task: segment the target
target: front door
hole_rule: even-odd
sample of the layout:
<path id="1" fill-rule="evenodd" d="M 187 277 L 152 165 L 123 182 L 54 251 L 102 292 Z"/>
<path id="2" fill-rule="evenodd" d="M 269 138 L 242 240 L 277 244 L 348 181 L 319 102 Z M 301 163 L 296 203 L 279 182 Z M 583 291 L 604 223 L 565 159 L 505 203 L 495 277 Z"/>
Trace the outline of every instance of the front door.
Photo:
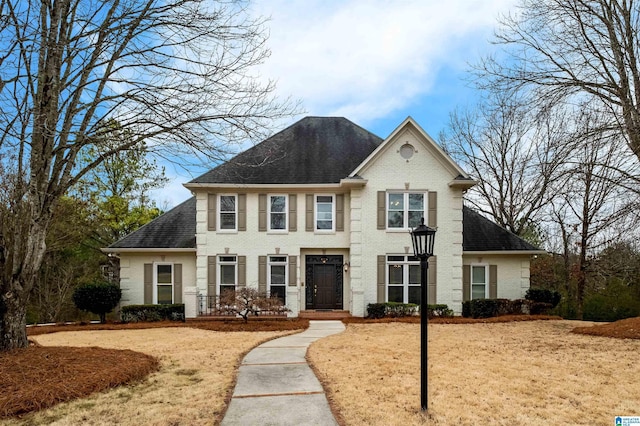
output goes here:
<path id="1" fill-rule="evenodd" d="M 342 309 L 343 305 L 343 256 L 324 256 L 310 255 L 306 257 L 306 309 Z"/>

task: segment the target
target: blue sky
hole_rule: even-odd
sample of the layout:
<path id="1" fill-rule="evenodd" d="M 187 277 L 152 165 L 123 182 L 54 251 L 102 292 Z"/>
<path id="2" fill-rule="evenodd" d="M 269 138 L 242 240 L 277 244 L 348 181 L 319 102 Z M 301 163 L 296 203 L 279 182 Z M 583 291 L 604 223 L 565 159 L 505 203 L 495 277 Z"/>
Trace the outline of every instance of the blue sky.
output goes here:
<path id="1" fill-rule="evenodd" d="M 447 125 L 449 113 L 458 106 L 472 104 L 476 95 L 466 82 L 469 66 L 495 49 L 490 42 L 499 16 L 514 11 L 515 0 L 426 0 L 410 1 L 368 0 L 255 0 L 248 6 L 251 14 L 268 17 L 270 59 L 257 71 L 263 78 L 277 80 L 277 95 L 301 100 L 305 113 L 282 123 L 281 129 L 306 115 L 323 116 L 343 116 L 384 138 L 408 116 L 412 116 L 434 139 Z M 203 172 L 204 168 L 191 168 L 189 172 L 168 166 L 166 172 L 171 181 L 168 186 L 152 195 L 161 206 L 171 207 L 188 198 L 191 194 L 181 185 Z"/>

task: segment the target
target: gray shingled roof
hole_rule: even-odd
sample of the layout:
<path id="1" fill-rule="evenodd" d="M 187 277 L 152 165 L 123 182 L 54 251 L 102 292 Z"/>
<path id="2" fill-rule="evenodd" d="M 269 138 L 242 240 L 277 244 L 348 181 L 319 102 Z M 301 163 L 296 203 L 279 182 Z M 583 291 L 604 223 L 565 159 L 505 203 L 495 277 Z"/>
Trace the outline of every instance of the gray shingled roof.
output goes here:
<path id="1" fill-rule="evenodd" d="M 465 206 L 463 209 L 463 251 L 538 251 L 539 249 L 516 235 L 503 228 L 469 208 Z"/>
<path id="2" fill-rule="evenodd" d="M 287 128 L 210 171 L 189 182 L 192 183 L 290 184 L 338 183 L 349 175 L 381 143 L 382 139 L 348 120 L 340 117 L 306 117 Z"/>
<path id="3" fill-rule="evenodd" d="M 108 247 L 110 248 L 195 248 L 196 218 L 196 198 L 192 197 L 130 234 Z"/>

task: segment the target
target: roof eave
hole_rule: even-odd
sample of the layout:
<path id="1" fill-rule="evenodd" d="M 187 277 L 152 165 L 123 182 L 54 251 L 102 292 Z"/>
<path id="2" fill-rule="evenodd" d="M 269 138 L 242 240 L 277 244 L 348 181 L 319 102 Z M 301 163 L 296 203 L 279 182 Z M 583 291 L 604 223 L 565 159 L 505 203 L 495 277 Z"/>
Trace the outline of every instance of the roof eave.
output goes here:
<path id="1" fill-rule="evenodd" d="M 544 250 L 488 250 L 486 251 L 463 251 L 462 255 L 536 255 L 547 254 L 548 252 Z"/>
<path id="2" fill-rule="evenodd" d="M 456 188 L 464 190 L 467 190 L 478 184 L 478 181 L 470 179 L 454 179 L 448 183 L 448 186 L 452 188 Z"/>
<path id="3" fill-rule="evenodd" d="M 196 252 L 196 248 L 133 248 L 116 248 L 108 247 L 106 248 L 101 248 L 101 251 L 105 253 L 155 253 L 162 252 L 183 253 Z"/>
<path id="4" fill-rule="evenodd" d="M 306 184 L 284 183 L 245 184 L 241 183 L 186 183 L 182 185 L 192 191 L 196 190 L 217 189 L 270 189 L 274 188 L 281 189 L 285 188 L 290 189 L 299 189 L 303 190 L 307 189 L 320 188 L 334 189 L 343 186 L 342 180 L 338 183 L 314 183 Z M 366 181 L 362 179 L 359 180 L 362 181 Z"/>

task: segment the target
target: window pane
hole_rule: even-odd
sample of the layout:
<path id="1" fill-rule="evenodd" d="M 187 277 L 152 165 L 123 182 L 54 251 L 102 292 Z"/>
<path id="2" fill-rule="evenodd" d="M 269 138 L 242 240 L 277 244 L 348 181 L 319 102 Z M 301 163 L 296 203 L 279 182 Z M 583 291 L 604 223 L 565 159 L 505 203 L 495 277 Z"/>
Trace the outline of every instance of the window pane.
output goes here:
<path id="1" fill-rule="evenodd" d="M 223 213 L 220 215 L 221 221 L 221 229 L 235 229 L 235 213 Z"/>
<path id="2" fill-rule="evenodd" d="M 272 230 L 281 230 L 285 229 L 286 221 L 286 217 L 284 213 L 272 213 L 271 216 L 271 221 L 270 225 Z"/>
<path id="3" fill-rule="evenodd" d="M 333 201 L 333 196 L 318 196 L 317 198 L 317 202 L 320 203 L 332 203 Z"/>
<path id="4" fill-rule="evenodd" d="M 235 196 L 221 196 L 220 199 L 220 210 L 223 211 L 230 211 L 235 212 Z"/>
<path id="5" fill-rule="evenodd" d="M 271 212 L 276 212 L 281 213 L 285 212 L 285 209 L 286 201 L 284 196 L 272 196 L 271 199 Z"/>
<path id="6" fill-rule="evenodd" d="M 472 269 L 472 283 L 483 284 L 485 284 L 485 267 L 483 266 L 473 266 Z"/>
<path id="7" fill-rule="evenodd" d="M 476 284 L 472 285 L 472 299 L 484 299 L 485 297 L 485 285 L 474 285 Z"/>
<path id="8" fill-rule="evenodd" d="M 330 204 L 318 204 L 317 207 L 317 211 L 320 213 L 327 213 L 331 214 L 332 212 L 332 205 Z"/>
<path id="9" fill-rule="evenodd" d="M 272 285 L 277 284 L 285 284 L 285 266 L 283 265 L 272 265 L 271 268 L 271 283 Z"/>
<path id="10" fill-rule="evenodd" d="M 272 297 L 275 297 L 281 300 L 283 304 L 286 304 L 286 286 L 273 286 L 272 284 L 270 293 Z"/>
<path id="11" fill-rule="evenodd" d="M 418 286 L 421 282 L 421 270 L 420 265 L 409 265 L 409 283 L 412 284 L 418 284 Z"/>
<path id="12" fill-rule="evenodd" d="M 404 213 L 401 211 L 389 211 L 388 216 L 388 227 L 391 228 L 403 228 L 404 226 Z"/>
<path id="13" fill-rule="evenodd" d="M 391 262 L 402 262 L 405 260 L 405 256 L 387 256 L 387 260 Z"/>
<path id="14" fill-rule="evenodd" d="M 287 260 L 286 256 L 271 256 L 269 260 L 273 263 L 277 262 L 286 263 L 287 261 Z"/>
<path id="15" fill-rule="evenodd" d="M 170 284 L 172 283 L 172 265 L 157 265 L 157 283 Z"/>
<path id="16" fill-rule="evenodd" d="M 223 286 L 225 285 L 221 285 L 220 288 L 220 294 L 223 295 L 224 295 L 226 291 L 235 291 L 235 287 L 234 285 L 228 286 L 230 285 Z"/>
<path id="17" fill-rule="evenodd" d="M 157 288 L 157 303 L 160 304 L 171 304 L 172 302 L 172 286 L 170 285 L 158 285 Z"/>
<path id="18" fill-rule="evenodd" d="M 230 284 L 235 285 L 235 265 L 222 265 L 220 266 L 221 276 L 221 284 Z"/>
<path id="19" fill-rule="evenodd" d="M 388 270 L 389 268 L 389 284 L 403 284 L 403 266 L 401 265 L 389 265 Z"/>
<path id="20" fill-rule="evenodd" d="M 408 194 L 409 200 L 409 210 L 425 211 L 424 210 L 424 194 Z"/>
<path id="21" fill-rule="evenodd" d="M 403 287 L 401 286 L 389 286 L 388 289 L 388 301 L 391 302 L 396 302 L 403 303 Z"/>
<path id="22" fill-rule="evenodd" d="M 404 210 L 404 194 L 390 194 L 388 195 L 389 205 L 389 210 L 400 210 L 400 211 Z"/>
<path id="23" fill-rule="evenodd" d="M 420 305 L 421 293 L 421 287 L 419 286 L 409 286 L 409 298 L 408 303 L 412 303 Z"/>
<path id="24" fill-rule="evenodd" d="M 332 228 L 332 221 L 319 221 L 321 220 L 317 221 L 317 229 L 320 230 L 331 230 Z"/>
<path id="25" fill-rule="evenodd" d="M 221 261 L 219 262 L 234 262 L 236 261 L 236 257 L 234 256 L 220 256 L 219 260 Z"/>
<path id="26" fill-rule="evenodd" d="M 409 226 L 410 228 L 414 228 L 421 224 L 421 221 L 424 216 L 424 212 L 422 211 L 417 211 L 419 212 L 413 211 L 408 212 L 409 218 Z"/>

